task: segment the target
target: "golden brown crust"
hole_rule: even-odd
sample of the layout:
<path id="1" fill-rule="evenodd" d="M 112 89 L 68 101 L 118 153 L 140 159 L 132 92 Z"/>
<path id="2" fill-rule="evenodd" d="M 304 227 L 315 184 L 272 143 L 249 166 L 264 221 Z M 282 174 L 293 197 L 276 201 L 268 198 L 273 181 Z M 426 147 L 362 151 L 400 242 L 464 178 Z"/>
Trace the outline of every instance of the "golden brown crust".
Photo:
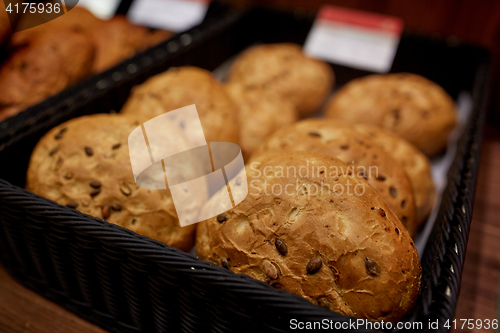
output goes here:
<path id="1" fill-rule="evenodd" d="M 198 227 L 196 244 L 198 257 L 226 267 L 237 273 L 242 273 L 304 297 L 310 301 L 346 315 L 377 320 L 399 320 L 413 308 L 420 288 L 421 268 L 417 252 L 407 231 L 378 194 L 364 179 L 347 175 L 334 178 L 320 176 L 311 170 L 312 166 L 347 168 L 346 164 L 335 158 L 310 153 L 298 152 L 264 155 L 258 157 L 247 166 L 249 193 L 245 200 L 235 208 L 225 213 L 223 218 L 215 217 L 200 223 Z M 360 196 L 338 192 L 339 187 L 348 187 L 348 181 L 353 185 L 364 186 L 365 192 Z M 305 190 L 313 184 L 326 187 L 324 191 L 313 194 Z M 285 170 L 301 170 L 309 169 L 307 176 L 301 176 Z M 279 175 L 279 166 L 286 171 Z"/>
<path id="2" fill-rule="evenodd" d="M 0 120 L 12 115 L 55 94 L 89 74 L 94 55 L 93 49 L 86 38 L 81 34 L 70 32 L 48 32 L 36 36 L 28 40 L 27 44 L 16 50 L 9 60 L 0 67 Z"/>
<path id="3" fill-rule="evenodd" d="M 136 53 L 151 46 L 155 45 L 171 36 L 170 32 L 158 30 L 152 32 L 147 28 L 130 23 L 125 16 L 117 15 L 109 20 L 102 20 L 96 17 L 86 9 L 79 7 L 75 7 L 71 11 L 56 19 L 35 27 L 15 34 L 11 45 L 21 45 L 38 34 L 50 32 L 65 31 L 71 31 L 83 34 L 87 36 L 95 49 L 95 59 L 93 65 L 92 72 L 97 73 L 103 71 L 132 56 Z"/>
<path id="4" fill-rule="evenodd" d="M 240 127 L 240 146 L 245 158 L 249 157 L 254 151 L 266 138 L 277 130 L 298 120 L 298 113 L 293 105 L 288 101 L 276 95 L 270 95 L 266 93 L 260 88 L 246 88 L 236 84 L 229 84 L 225 86 L 227 91 L 237 107 Z"/>
<path id="5" fill-rule="evenodd" d="M 326 109 L 326 116 L 331 118 L 340 119 L 353 123 L 364 123 L 379 126 L 397 134 L 412 143 L 425 154 L 431 157 L 443 151 L 446 147 L 448 138 L 456 123 L 456 113 L 453 100 L 441 87 L 429 80 L 418 75 L 406 73 L 383 75 L 373 75 L 351 81 L 335 94 L 329 102 Z"/>
<path id="6" fill-rule="evenodd" d="M 332 88 L 334 80 L 334 75 L 330 66 L 323 62 L 306 56 L 299 45 L 286 43 L 279 44 L 269 44 L 256 46 L 244 52 L 235 62 L 230 71 L 229 82 L 237 83 L 246 87 L 259 87 L 271 94 L 277 94 L 292 102 L 302 116 L 310 115 L 319 107 Z"/>
<path id="7" fill-rule="evenodd" d="M 417 228 L 424 223 L 432 210 L 436 199 L 436 191 L 432 176 L 432 167 L 429 159 L 412 144 L 395 134 L 375 126 L 364 124 L 358 124 L 353 127 L 360 133 L 369 137 L 371 142 L 379 145 L 397 161 L 403 166 L 408 176 L 412 186 L 415 200 Z"/>
<path id="8" fill-rule="evenodd" d="M 98 25 L 88 31 L 91 40 L 96 48 L 96 57 L 93 67 L 93 72 L 97 73 L 107 69 L 124 60 L 131 57 L 136 53 L 148 47 L 156 44 L 170 36 L 170 33 L 162 31 L 158 32 L 150 32 L 147 28 L 130 23 L 124 16 L 118 15 L 107 21 L 103 21 Z"/>
<path id="9" fill-rule="evenodd" d="M 22 45 L 28 42 L 32 38 L 40 33 L 55 32 L 66 32 L 85 33 L 86 31 L 99 25 L 102 21 L 93 15 L 91 12 L 84 8 L 80 7 L 76 7 L 67 13 L 53 20 L 36 26 L 32 28 L 15 33 L 12 38 L 11 43 L 13 46 Z M 23 20 L 18 24 L 23 25 Z"/>
<path id="10" fill-rule="evenodd" d="M 318 153 L 338 158 L 345 163 L 350 164 L 354 172 L 366 177 L 368 183 L 374 187 L 409 231 L 413 237 L 416 231 L 414 198 L 410 182 L 402 166 L 397 163 L 393 158 L 380 147 L 371 143 L 369 138 L 355 131 L 352 125 L 329 119 L 306 119 L 278 131 L 262 144 L 253 156 L 272 152 L 287 151 L 293 152 L 300 151 L 306 151 Z"/>
<path id="11" fill-rule="evenodd" d="M 195 104 L 200 118 L 207 142 L 239 142 L 239 127 L 237 115 L 237 107 L 227 94 L 223 86 L 214 78 L 210 72 L 200 68 L 192 67 L 172 68 L 165 72 L 152 77 L 142 84 L 135 87 L 121 112 L 127 114 L 140 114 L 150 118 L 186 106 Z"/>
<path id="12" fill-rule="evenodd" d="M 134 180 L 128 151 L 128 135 L 143 121 L 133 116 L 100 114 L 77 118 L 60 125 L 50 131 L 39 141 L 32 154 L 27 175 L 27 188 L 37 194 L 64 205 L 76 203 L 78 211 L 98 217 L 185 251 L 191 250 L 194 240 L 194 225 L 179 227 L 176 211 L 169 190 L 150 190 L 138 187 Z M 101 184 L 91 183 L 97 181 Z"/>

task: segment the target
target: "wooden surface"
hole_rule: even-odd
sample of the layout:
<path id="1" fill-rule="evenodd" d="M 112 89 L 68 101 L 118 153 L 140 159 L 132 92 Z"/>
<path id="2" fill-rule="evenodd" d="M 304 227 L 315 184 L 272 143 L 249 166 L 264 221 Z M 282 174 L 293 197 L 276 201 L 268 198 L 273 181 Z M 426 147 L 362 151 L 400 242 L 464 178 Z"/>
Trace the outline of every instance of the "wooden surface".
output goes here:
<path id="1" fill-rule="evenodd" d="M 473 219 L 463 276 L 462 288 L 457 307 L 456 318 L 461 319 L 489 319 L 498 318 L 497 303 L 500 266 L 500 178 L 496 173 L 500 168 L 500 130 L 491 128 L 487 132 L 483 146 L 483 152 L 474 207 Z M 83 320 L 22 286 L 14 280 L 0 267 L 0 332 L 5 333 L 33 332 L 40 333 L 88 333 L 103 332 L 105 331 Z M 480 330 L 468 331 L 459 329 L 454 332 L 483 332 Z"/>

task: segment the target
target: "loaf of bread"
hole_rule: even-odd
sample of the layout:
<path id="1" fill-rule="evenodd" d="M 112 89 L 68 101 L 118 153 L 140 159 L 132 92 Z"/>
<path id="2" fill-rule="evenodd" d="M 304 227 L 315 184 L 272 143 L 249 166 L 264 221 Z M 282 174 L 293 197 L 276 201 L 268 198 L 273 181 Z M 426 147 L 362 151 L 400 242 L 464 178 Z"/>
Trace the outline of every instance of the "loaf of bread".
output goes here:
<path id="1" fill-rule="evenodd" d="M 259 87 L 252 88 L 248 88 L 235 84 L 229 84 L 225 86 L 229 95 L 233 100 L 237 108 L 240 131 L 240 146 L 244 157 L 248 158 L 254 151 L 266 138 L 277 130 L 298 120 L 298 113 L 292 103 L 285 99 L 277 95 L 272 95 L 268 94 Z"/>
<path id="2" fill-rule="evenodd" d="M 293 152 L 304 151 L 313 152 L 338 158 L 345 163 L 350 165 L 350 169 L 345 171 L 366 178 L 369 184 L 374 187 L 407 229 L 411 236 L 415 235 L 417 225 L 415 219 L 415 205 L 413 193 L 410 181 L 403 167 L 389 154 L 367 137 L 357 132 L 352 125 L 338 121 L 326 119 L 306 119 L 278 131 L 272 135 L 259 147 L 254 156 L 262 154 L 275 153 L 283 151 Z"/>
<path id="3" fill-rule="evenodd" d="M 316 172 L 322 166 L 329 170 L 349 167 L 338 159 L 311 153 L 297 152 L 261 155 L 247 164 L 249 192 L 245 200 L 234 209 L 198 224 L 196 243 L 197 253 L 200 258 L 222 266 L 236 273 L 243 273 L 274 286 L 302 296 L 314 303 L 343 314 L 375 320 L 395 321 L 403 318 L 414 306 L 420 288 L 421 268 L 417 252 L 409 234 L 381 197 L 365 180 L 354 175 L 341 174 L 334 177 Z M 350 185 L 353 192 L 346 192 Z"/>
<path id="4" fill-rule="evenodd" d="M 90 72 L 94 55 L 94 50 L 84 35 L 68 31 L 39 34 L 25 41 L 25 45 L 19 46 L 9 59 L 0 67 L 0 121 L 59 92 L 70 85 L 87 76 Z"/>
<path id="5" fill-rule="evenodd" d="M 134 179 L 129 155 L 128 138 L 131 132 L 140 125 L 143 120 L 131 115 L 119 115 L 97 114 L 74 119 L 60 125 L 50 131 L 38 142 L 31 156 L 27 176 L 27 188 L 37 194 L 90 215 L 103 219 L 185 251 L 190 250 L 194 242 L 195 225 L 180 227 L 174 203 L 169 188 L 152 190 L 138 187 Z M 186 144 L 180 131 L 173 126 L 165 129 L 165 134 L 177 139 L 177 144 L 181 147 Z M 199 188 L 193 193 L 187 191 L 183 200 L 187 202 L 202 196 L 207 199 L 207 188 Z M 194 166 L 187 166 L 183 172 L 189 173 Z"/>
<path id="6" fill-rule="evenodd" d="M 442 88 L 433 82 L 419 75 L 406 73 L 373 75 L 354 80 L 342 87 L 330 100 L 326 109 L 326 116 L 331 118 L 344 120 L 352 123 L 364 123 L 379 126 L 397 134 L 413 144 L 425 154 L 431 157 L 444 151 L 446 147 L 448 138 L 456 123 L 457 116 L 453 100 Z"/>
<path id="7" fill-rule="evenodd" d="M 179 68 L 172 68 L 165 72 L 150 78 L 142 84 L 135 87 L 121 112 L 125 114 L 135 114 L 151 118 L 182 107 L 195 104 L 200 118 L 207 142 L 228 142 L 239 143 L 239 124 L 237 114 L 237 107 L 227 93 L 223 85 L 216 80 L 209 71 L 194 67 L 181 67 Z"/>
<path id="8" fill-rule="evenodd" d="M 323 62 L 306 56 L 299 45 L 283 43 L 276 44 L 259 45 L 248 50 L 238 57 L 230 70 L 229 81 L 249 88 L 258 87 L 269 93 L 278 95 L 292 102 L 303 117 L 317 110 L 331 90 L 334 82 L 334 75 L 330 66 Z"/>
<path id="9" fill-rule="evenodd" d="M 421 226 L 426 220 L 432 210 L 436 200 L 436 191 L 432 175 L 432 167 L 428 158 L 413 145 L 399 136 L 379 127 L 365 124 L 357 124 L 354 127 L 358 132 L 369 137 L 371 142 L 379 145 L 397 161 L 402 165 L 406 172 L 411 183 L 415 200 L 417 228 Z"/>

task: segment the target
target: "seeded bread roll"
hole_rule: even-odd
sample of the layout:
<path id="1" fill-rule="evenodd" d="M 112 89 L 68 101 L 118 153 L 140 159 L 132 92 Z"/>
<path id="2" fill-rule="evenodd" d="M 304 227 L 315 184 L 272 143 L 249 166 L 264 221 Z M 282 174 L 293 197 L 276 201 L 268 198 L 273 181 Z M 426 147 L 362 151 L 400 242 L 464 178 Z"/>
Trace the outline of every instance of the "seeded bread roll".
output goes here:
<path id="1" fill-rule="evenodd" d="M 85 36 L 77 33 L 63 31 L 40 34 L 32 38 L 24 45 L 16 50 L 9 60 L 0 67 L 0 120 L 14 115 L 22 110 L 39 102 L 57 93 L 86 76 L 90 73 L 94 54 L 93 49 Z"/>
<path id="2" fill-rule="evenodd" d="M 133 89 L 132 93 L 121 112 L 125 114 L 139 114 L 151 118 L 176 109 L 190 105 L 195 104 L 197 109 L 207 142 L 239 142 L 239 127 L 236 106 L 226 92 L 224 87 L 214 78 L 210 72 L 200 68 L 192 67 L 181 67 L 171 69 L 155 76 Z"/>
<path id="3" fill-rule="evenodd" d="M 299 152 L 262 155 L 249 163 L 246 170 L 249 184 L 249 195 L 237 207 L 223 214 L 200 223 L 197 230 L 196 246 L 199 257 L 227 268 L 236 273 L 242 273 L 304 297 L 310 301 L 342 314 L 377 320 L 398 321 L 413 308 L 420 288 L 421 268 L 417 252 L 407 231 L 380 196 L 365 180 L 354 175 L 342 175 L 332 178 L 328 174 L 320 175 L 315 171 L 318 167 L 335 168 L 347 168 L 346 164 L 335 158 L 316 154 Z M 339 189 L 349 187 L 348 182 L 356 188 L 365 188 L 363 195 L 349 194 Z"/>
<path id="4" fill-rule="evenodd" d="M 366 177 L 370 185 L 374 187 L 407 229 L 411 236 L 415 235 L 416 228 L 415 215 L 415 204 L 411 184 L 407 175 L 402 166 L 379 146 L 372 143 L 369 138 L 355 131 L 352 125 L 328 119 L 306 119 L 278 131 L 267 139 L 259 148 L 254 156 L 274 152 L 287 151 L 291 152 L 306 151 L 318 153 L 338 158 L 351 166 L 350 171 L 361 177 Z"/>
<path id="5" fill-rule="evenodd" d="M 428 158 L 413 145 L 399 136 L 378 127 L 364 124 L 358 124 L 353 127 L 360 133 L 369 137 L 371 142 L 379 145 L 397 161 L 402 165 L 406 172 L 411 183 L 415 200 L 417 228 L 424 223 L 432 210 L 436 199 L 436 191 L 432 176 L 432 167 Z"/>
<path id="6" fill-rule="evenodd" d="M 425 154 L 430 157 L 439 154 L 445 150 L 448 138 L 456 123 L 457 117 L 453 100 L 440 86 L 421 76 L 407 73 L 397 73 L 399 74 L 373 75 L 354 80 L 347 84 L 334 95 L 329 102 L 326 109 L 326 117 L 344 120 L 353 123 L 364 123 L 378 126 L 397 134 L 412 143 Z"/>
<path id="7" fill-rule="evenodd" d="M 299 45 L 283 43 L 281 44 L 274 44 L 260 45 L 252 48 L 243 53 L 235 62 L 230 70 L 229 83 L 236 83 L 248 88 L 259 87 L 268 93 L 278 95 L 292 102 L 303 117 L 316 111 L 333 87 L 334 75 L 330 66 L 323 62 L 306 56 Z"/>
<path id="8" fill-rule="evenodd" d="M 32 154 L 27 175 L 27 188 L 37 194 L 83 212 L 106 220 L 185 251 L 189 251 L 194 242 L 194 225 L 180 227 L 172 198 L 169 190 L 150 190 L 138 187 L 134 181 L 128 149 L 128 137 L 132 131 L 139 126 L 142 120 L 134 116 L 99 114 L 73 119 L 51 130 L 39 141 Z M 174 127 L 165 129 L 165 133 L 178 138 L 178 146 L 185 144 L 181 133 Z M 199 188 L 197 193 L 186 193 L 185 201 L 201 196 L 207 196 L 206 189 Z"/>
<path id="9" fill-rule="evenodd" d="M 237 107 L 240 130 L 240 146 L 245 158 L 249 157 L 253 152 L 266 138 L 277 130 L 298 120 L 298 113 L 292 103 L 276 95 L 270 95 L 266 93 L 260 88 L 245 88 L 236 84 L 229 84 L 225 86 L 227 91 Z"/>

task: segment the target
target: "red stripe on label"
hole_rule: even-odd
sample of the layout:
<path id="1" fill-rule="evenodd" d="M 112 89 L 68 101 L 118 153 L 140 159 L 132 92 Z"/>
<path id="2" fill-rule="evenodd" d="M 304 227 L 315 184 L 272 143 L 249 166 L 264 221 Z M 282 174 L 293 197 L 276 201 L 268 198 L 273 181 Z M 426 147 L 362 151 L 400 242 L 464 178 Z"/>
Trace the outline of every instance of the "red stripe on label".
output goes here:
<path id="1" fill-rule="evenodd" d="M 325 5 L 320 10 L 318 14 L 318 19 L 333 22 L 338 22 L 371 29 L 393 33 L 399 35 L 401 35 L 403 28 L 403 22 L 400 18 L 389 16 L 371 13 L 355 10 L 336 7 L 335 6 Z"/>

